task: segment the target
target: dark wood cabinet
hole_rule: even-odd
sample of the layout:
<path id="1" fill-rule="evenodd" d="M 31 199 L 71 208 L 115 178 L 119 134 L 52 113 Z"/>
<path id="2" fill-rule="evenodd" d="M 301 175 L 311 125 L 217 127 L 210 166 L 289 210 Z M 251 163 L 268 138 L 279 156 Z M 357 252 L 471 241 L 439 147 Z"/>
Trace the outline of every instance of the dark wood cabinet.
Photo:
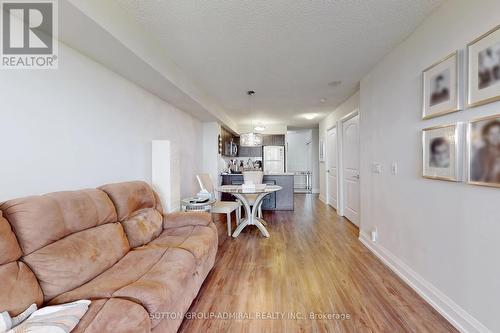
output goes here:
<path id="1" fill-rule="evenodd" d="M 237 146 L 239 143 L 239 137 L 233 135 L 230 131 L 223 127 L 221 127 L 221 133 L 222 153 L 223 156 L 233 156 L 233 157 L 237 156 L 237 149 L 235 150 L 234 148 L 230 147 L 231 143 Z M 235 154 L 231 152 L 236 152 L 236 154 Z"/>
<path id="2" fill-rule="evenodd" d="M 238 156 L 241 157 L 262 157 L 262 147 L 246 147 L 240 146 Z"/>
<path id="3" fill-rule="evenodd" d="M 263 145 L 266 146 L 285 146 L 285 135 L 265 135 L 263 138 Z"/>

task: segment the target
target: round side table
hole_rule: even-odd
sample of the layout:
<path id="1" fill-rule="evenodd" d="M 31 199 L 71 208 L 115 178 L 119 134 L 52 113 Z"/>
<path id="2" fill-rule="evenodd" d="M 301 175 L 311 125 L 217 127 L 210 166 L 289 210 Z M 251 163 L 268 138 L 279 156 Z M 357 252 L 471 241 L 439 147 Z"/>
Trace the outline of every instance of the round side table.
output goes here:
<path id="1" fill-rule="evenodd" d="M 198 203 L 193 202 L 194 197 L 188 197 L 190 198 L 185 198 L 181 200 L 181 210 L 186 211 L 197 211 L 210 212 L 212 207 L 212 205 L 217 201 L 214 199 L 210 199 L 206 202 Z"/>

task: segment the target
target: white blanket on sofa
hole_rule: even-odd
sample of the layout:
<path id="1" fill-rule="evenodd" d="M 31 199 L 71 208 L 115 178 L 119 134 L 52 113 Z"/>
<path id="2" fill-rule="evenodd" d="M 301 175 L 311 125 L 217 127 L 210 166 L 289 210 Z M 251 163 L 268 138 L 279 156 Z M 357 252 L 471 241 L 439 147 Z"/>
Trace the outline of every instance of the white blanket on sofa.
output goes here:
<path id="1" fill-rule="evenodd" d="M 86 312 L 91 301 L 87 300 L 80 300 L 70 303 L 44 307 L 33 312 L 27 319 L 12 327 L 7 333 L 69 333 L 75 327 Z M 12 319 L 8 317 L 14 325 L 19 321 L 18 317 Z M 8 330 L 10 325 L 5 325 Z M 29 309 L 33 307 L 32 305 Z"/>

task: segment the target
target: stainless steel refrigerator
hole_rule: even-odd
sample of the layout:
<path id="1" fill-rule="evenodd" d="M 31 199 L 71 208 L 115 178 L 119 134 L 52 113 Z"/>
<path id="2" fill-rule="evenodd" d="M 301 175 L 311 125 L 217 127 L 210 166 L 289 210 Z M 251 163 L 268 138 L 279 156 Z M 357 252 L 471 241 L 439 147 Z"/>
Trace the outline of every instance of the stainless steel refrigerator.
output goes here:
<path id="1" fill-rule="evenodd" d="M 285 146 L 263 146 L 263 171 L 267 173 L 283 173 L 285 170 Z"/>

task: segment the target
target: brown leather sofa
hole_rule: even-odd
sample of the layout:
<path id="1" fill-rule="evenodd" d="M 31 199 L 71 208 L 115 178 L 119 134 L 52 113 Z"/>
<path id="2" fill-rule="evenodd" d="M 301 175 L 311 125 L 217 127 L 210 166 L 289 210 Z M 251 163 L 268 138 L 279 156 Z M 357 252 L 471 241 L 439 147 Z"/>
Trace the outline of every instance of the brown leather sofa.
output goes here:
<path id="1" fill-rule="evenodd" d="M 54 193 L 11 200 L 0 204 L 0 312 L 7 311 L 14 317 L 35 302 L 39 306 L 64 303 L 81 299 L 92 299 L 89 309 L 73 332 L 176 332 L 185 314 L 214 263 L 218 242 L 217 230 L 208 213 L 182 213 L 164 214 L 158 197 L 148 184 L 137 181 L 106 185 L 96 189 Z"/>

